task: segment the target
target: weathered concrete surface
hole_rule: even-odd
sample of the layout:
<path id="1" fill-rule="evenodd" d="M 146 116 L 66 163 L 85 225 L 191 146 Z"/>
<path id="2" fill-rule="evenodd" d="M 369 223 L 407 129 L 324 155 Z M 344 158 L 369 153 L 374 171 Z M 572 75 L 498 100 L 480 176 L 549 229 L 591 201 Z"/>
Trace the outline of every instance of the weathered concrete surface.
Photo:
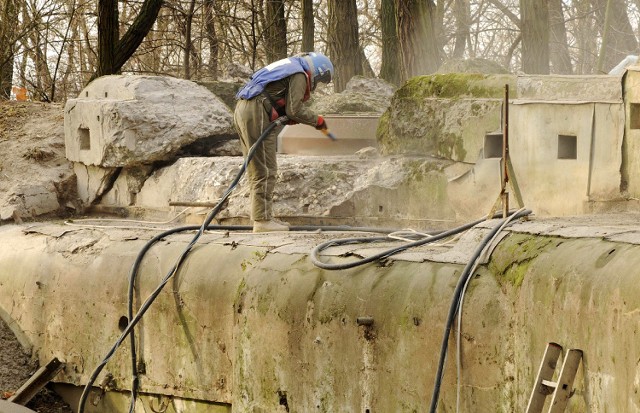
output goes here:
<path id="1" fill-rule="evenodd" d="M 315 245 L 338 234 L 307 234 L 265 235 L 213 233 L 205 236 L 144 318 L 138 336 L 147 372 L 141 376 L 142 391 L 198 401 L 218 401 L 244 412 L 281 411 L 285 402 L 290 411 L 348 412 L 375 411 L 410 412 L 423 410 L 430 400 L 444 321 L 459 272 L 485 230 L 478 229 L 462 237 L 460 249 L 455 243 L 424 248 L 380 266 L 373 264 L 347 271 L 329 272 L 312 267 L 306 254 Z M 640 289 L 634 269 L 640 264 L 640 228 L 637 215 L 543 220 L 515 224 L 495 248 L 489 262 L 479 268 L 466 295 L 462 331 L 462 407 L 464 411 L 514 412 L 525 406 L 546 342 L 555 341 L 567 348 L 582 348 L 585 356 L 578 373 L 568 412 L 640 412 L 638 366 L 640 347 L 637 326 L 640 321 Z M 96 229 L 43 225 L 36 227 L 2 226 L 0 237 L 6 247 L 0 250 L 0 314 L 43 361 L 58 355 L 68 366 L 55 381 L 81 385 L 119 334 L 118 323 L 126 311 L 127 274 L 138 250 L 151 235 L 136 231 Z M 171 237 L 153 248 L 143 263 L 137 288 L 138 303 L 154 288 L 192 236 L 186 234 Z M 440 403 L 443 412 L 455 409 L 455 339 L 452 335 Z M 113 374 L 115 390 L 129 388 L 129 361 L 126 349 L 118 351 L 105 370 Z M 354 320 L 361 316 L 374 317 L 372 328 L 359 327 Z M 363 256 L 370 247 L 353 245 L 351 249 Z M 342 262 L 350 259 L 332 254 L 331 261 Z M 455 259 L 442 259 L 455 250 Z"/>
<path id="2" fill-rule="evenodd" d="M 456 217 L 448 202 L 446 190 L 447 180 L 445 169 L 452 162 L 428 158 L 362 158 L 358 156 L 337 156 L 326 158 L 314 156 L 283 156 L 279 157 L 278 183 L 274 194 L 274 214 L 293 223 L 346 223 L 356 225 L 412 226 L 422 228 L 451 223 Z M 234 157 L 218 157 L 214 158 L 183 158 L 172 165 L 157 171 L 146 181 L 137 197 L 136 206 L 154 209 L 167 209 L 171 204 L 188 205 L 214 204 L 228 188 L 242 165 L 242 159 Z M 219 218 L 225 222 L 248 222 L 249 189 L 244 178 L 232 194 L 227 207 L 220 213 Z"/>
<path id="3" fill-rule="evenodd" d="M 76 182 L 71 163 L 64 158 L 64 143 L 63 112 L 60 105 L 29 102 L 6 102 L 0 102 L 0 221 L 30 219 L 43 214 L 65 213 L 76 208 Z"/>
<path id="4" fill-rule="evenodd" d="M 624 111 L 622 103 L 590 103 L 561 105 L 549 102 L 544 104 L 513 105 L 511 109 L 510 136 L 510 154 L 517 179 L 525 204 L 542 215 L 574 215 L 588 212 L 591 203 L 620 199 L 620 170 L 622 159 L 622 144 L 624 133 Z M 561 156 L 561 136 L 566 136 L 573 140 L 573 155 L 565 159 Z"/>
<path id="5" fill-rule="evenodd" d="M 616 76 L 597 75 L 569 76 L 556 75 L 550 76 L 546 75 L 524 75 L 517 78 L 518 99 L 525 100 L 552 102 L 570 101 L 575 102 L 598 102 L 621 103 L 622 97 L 622 82 L 620 77 Z"/>
<path id="6" fill-rule="evenodd" d="M 623 143 L 622 175 L 621 190 L 626 195 L 633 198 L 640 198 L 640 67 L 633 65 L 629 70 L 624 78 L 625 102 L 625 138 Z"/>
<path id="7" fill-rule="evenodd" d="M 483 147 L 485 134 L 499 130 L 501 126 L 501 110 L 505 84 L 515 86 L 515 76 L 503 75 L 456 74 L 438 74 L 440 75 L 420 76 L 410 79 L 394 94 L 389 108 L 381 118 L 377 132 L 377 139 L 383 154 L 396 154 L 427 155 L 465 162 L 476 162 L 479 151 Z"/>
<path id="8" fill-rule="evenodd" d="M 67 158 L 72 161 L 106 168 L 136 166 L 170 158 L 182 147 L 200 139 L 219 135 L 226 138 L 232 131 L 232 116 L 229 108 L 219 99 L 205 88 L 187 80 L 155 76 L 107 76 L 96 79 L 83 90 L 78 98 L 69 100 L 65 106 L 65 145 Z"/>

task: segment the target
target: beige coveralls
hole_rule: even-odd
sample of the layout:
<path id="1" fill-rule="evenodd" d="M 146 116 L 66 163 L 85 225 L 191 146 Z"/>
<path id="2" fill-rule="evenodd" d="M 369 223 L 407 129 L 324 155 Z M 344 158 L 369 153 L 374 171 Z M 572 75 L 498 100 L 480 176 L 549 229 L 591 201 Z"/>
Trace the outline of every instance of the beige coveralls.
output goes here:
<path id="1" fill-rule="evenodd" d="M 272 201 L 276 178 L 277 169 L 276 152 L 276 137 L 283 127 L 276 127 L 262 143 L 255 153 L 247 168 L 247 175 L 250 186 L 251 200 L 251 218 L 255 221 L 272 220 Z M 234 115 L 234 124 L 240 137 L 243 154 L 246 157 L 250 148 L 258 139 L 270 123 L 269 111 L 272 105 L 264 95 L 259 95 L 249 100 L 241 99 L 237 103 Z M 270 83 L 266 86 L 265 90 L 275 101 L 281 98 L 286 98 L 286 115 L 293 122 L 317 126 L 318 116 L 303 106 L 303 102 L 307 89 L 307 79 L 305 74 L 297 73 L 284 79 Z"/>

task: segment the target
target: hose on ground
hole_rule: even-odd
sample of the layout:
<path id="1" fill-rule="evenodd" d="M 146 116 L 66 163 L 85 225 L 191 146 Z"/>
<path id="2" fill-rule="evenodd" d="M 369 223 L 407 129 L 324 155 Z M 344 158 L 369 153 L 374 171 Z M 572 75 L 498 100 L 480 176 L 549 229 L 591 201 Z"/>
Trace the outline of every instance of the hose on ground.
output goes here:
<path id="1" fill-rule="evenodd" d="M 439 362 L 434 385 L 430 408 L 430 413 L 436 413 L 442 379 L 444 374 L 444 365 L 446 359 L 449 335 L 461 302 L 460 300 L 464 287 L 472 273 L 472 271 L 478 258 L 484 249 L 502 228 L 504 223 L 508 220 L 511 220 L 529 215 L 533 211 L 527 210 L 521 210 L 499 221 L 497 225 L 486 235 L 478 246 L 462 273 L 455 288 L 444 331 L 441 347 Z"/>
<path id="2" fill-rule="evenodd" d="M 310 254 L 310 258 L 313 264 L 320 268 L 328 270 L 341 270 L 353 268 L 362 265 L 381 259 L 387 258 L 390 256 L 411 248 L 434 242 L 463 232 L 485 221 L 488 218 L 483 218 L 446 231 L 432 232 L 427 234 L 427 236 L 412 242 L 408 242 L 402 245 L 388 249 L 379 253 L 352 262 L 333 264 L 322 262 L 319 257 L 320 252 L 328 248 L 342 245 L 386 242 L 397 241 L 397 238 L 386 236 L 382 237 L 372 237 L 350 238 L 334 240 L 330 240 L 320 244 L 313 249 Z M 493 216 L 495 219 L 503 214 L 499 213 Z"/>

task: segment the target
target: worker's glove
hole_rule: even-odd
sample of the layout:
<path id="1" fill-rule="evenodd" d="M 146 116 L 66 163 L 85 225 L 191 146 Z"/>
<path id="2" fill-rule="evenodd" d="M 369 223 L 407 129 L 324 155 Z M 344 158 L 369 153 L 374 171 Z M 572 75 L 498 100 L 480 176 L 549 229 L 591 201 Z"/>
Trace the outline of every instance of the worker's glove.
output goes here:
<path id="1" fill-rule="evenodd" d="M 326 122 L 322 116 L 320 115 L 318 118 L 317 125 L 314 127 L 318 130 L 327 130 L 328 128 Z"/>

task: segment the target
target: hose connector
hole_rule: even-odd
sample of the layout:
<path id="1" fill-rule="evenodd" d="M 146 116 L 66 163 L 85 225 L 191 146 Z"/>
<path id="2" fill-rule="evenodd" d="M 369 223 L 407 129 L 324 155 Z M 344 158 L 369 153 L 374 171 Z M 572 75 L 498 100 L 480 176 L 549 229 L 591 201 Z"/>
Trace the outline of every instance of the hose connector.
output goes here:
<path id="1" fill-rule="evenodd" d="M 284 124 L 289 120 L 287 116 L 285 115 L 283 115 L 274 120 L 273 123 L 274 123 L 278 126 L 280 126 Z"/>

